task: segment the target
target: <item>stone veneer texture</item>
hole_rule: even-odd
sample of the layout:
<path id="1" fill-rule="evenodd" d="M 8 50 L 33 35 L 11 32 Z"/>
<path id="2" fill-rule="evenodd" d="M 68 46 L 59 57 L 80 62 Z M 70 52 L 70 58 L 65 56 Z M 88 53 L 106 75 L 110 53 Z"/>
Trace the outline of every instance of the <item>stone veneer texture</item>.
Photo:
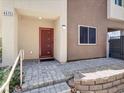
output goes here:
<path id="1" fill-rule="evenodd" d="M 82 74 L 82 78 L 81 75 L 79 75 L 80 77 L 77 78 L 76 76 L 74 79 L 74 84 L 76 89 L 82 93 L 119 93 L 117 92 L 123 89 L 124 89 L 124 70 L 108 70 L 104 71 L 100 71 L 92 73 L 85 73 L 87 74 L 79 73 Z"/>

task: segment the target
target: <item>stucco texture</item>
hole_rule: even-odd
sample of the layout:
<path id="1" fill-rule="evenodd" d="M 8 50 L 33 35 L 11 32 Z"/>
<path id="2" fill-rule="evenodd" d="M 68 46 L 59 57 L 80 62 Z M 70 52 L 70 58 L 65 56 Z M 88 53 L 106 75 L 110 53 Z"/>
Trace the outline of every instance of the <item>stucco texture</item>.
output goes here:
<path id="1" fill-rule="evenodd" d="M 38 59 L 39 57 L 39 27 L 43 27 L 54 28 L 54 21 L 48 20 L 43 20 L 45 19 L 39 20 L 35 18 L 23 16 L 20 16 L 19 19 L 19 24 L 18 39 L 18 44 L 19 50 L 22 49 L 26 50 L 25 51 L 25 59 Z"/>
<path id="2" fill-rule="evenodd" d="M 68 14 L 67 18 L 68 24 L 67 22 L 68 28 L 67 26 L 68 31 L 68 35 L 67 42 L 68 48 L 67 50 L 68 60 L 76 60 L 83 59 L 94 58 L 105 57 L 106 55 L 106 44 L 107 34 L 108 28 L 115 28 L 124 29 L 124 22 L 114 21 L 107 19 L 107 0 L 68 0 Z M 78 25 L 82 25 L 95 26 L 97 29 L 97 41 L 96 45 L 83 45 L 79 46 L 78 43 Z"/>

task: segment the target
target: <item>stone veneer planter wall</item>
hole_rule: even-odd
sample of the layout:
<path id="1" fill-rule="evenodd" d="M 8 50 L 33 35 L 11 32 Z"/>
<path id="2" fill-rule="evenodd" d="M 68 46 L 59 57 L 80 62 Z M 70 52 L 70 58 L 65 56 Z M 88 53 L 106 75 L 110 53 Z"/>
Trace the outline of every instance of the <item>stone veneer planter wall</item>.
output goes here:
<path id="1" fill-rule="evenodd" d="M 74 76 L 74 84 L 76 89 L 82 93 L 119 93 L 117 92 L 123 89 L 124 89 L 124 69 L 123 71 L 121 70 L 122 71 L 103 71 L 96 73 L 96 72 L 91 74 L 88 76 L 87 75 L 88 74 L 82 74 L 82 78 L 80 74 L 78 77 L 77 79 L 77 75 L 75 78 Z M 86 78 L 86 76 L 87 76 L 90 78 Z M 96 76 L 95 74 L 97 74 L 97 78 Z M 99 76 L 102 75 L 102 77 Z M 106 73 L 108 72 L 108 74 Z M 92 77 L 90 77 L 89 76 L 90 76 Z"/>

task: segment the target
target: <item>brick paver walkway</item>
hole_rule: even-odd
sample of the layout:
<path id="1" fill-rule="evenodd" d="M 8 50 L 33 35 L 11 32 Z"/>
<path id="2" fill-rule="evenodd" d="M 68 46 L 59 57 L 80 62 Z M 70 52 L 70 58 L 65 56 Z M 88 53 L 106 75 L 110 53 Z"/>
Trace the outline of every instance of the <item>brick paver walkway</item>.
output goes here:
<path id="1" fill-rule="evenodd" d="M 124 69 L 124 60 L 114 59 L 110 58 L 106 59 L 108 58 L 101 58 L 99 59 L 85 60 L 76 61 L 64 64 L 65 65 L 59 65 L 58 68 L 61 69 L 61 70 L 64 74 L 66 77 L 70 77 L 74 75 L 74 73 L 78 72 L 79 71 L 84 73 L 93 72 L 104 70 L 106 70 L 110 69 L 115 70 Z"/>
<path id="2" fill-rule="evenodd" d="M 64 75 L 56 65 L 58 64 L 60 64 L 55 61 L 49 61 L 51 62 L 47 61 L 49 62 L 27 62 L 27 63 L 25 62 L 24 66 L 23 66 L 25 74 L 24 82 L 25 82 L 22 87 L 23 87 L 23 90 L 30 90 L 35 88 L 44 87 L 50 85 L 52 85 L 58 83 L 64 82 L 66 79 L 66 77 Z"/>
<path id="3" fill-rule="evenodd" d="M 40 89 L 39 88 L 56 84 L 64 82 L 70 78 L 72 78 L 74 74 L 75 73 L 79 71 L 84 72 L 84 73 L 97 71 L 109 69 L 115 69 L 113 70 L 120 69 L 124 69 L 124 61 L 122 60 L 114 59 L 108 58 L 110 59 L 103 58 L 99 58 L 101 59 L 84 60 L 79 61 L 71 62 L 65 64 L 61 64 L 56 61 L 39 62 L 37 61 L 28 62 L 24 62 L 23 66 L 25 74 L 25 80 L 24 78 L 25 84 L 24 82 L 23 89 L 26 90 L 30 90 L 36 88 Z M 70 89 L 66 87 L 68 85 L 65 84 L 65 86 L 67 89 Z M 51 92 L 45 92 L 48 93 L 53 93 Z M 39 92 L 37 93 L 42 93 L 43 92 Z M 30 92 L 32 93 L 31 90 Z M 34 92 L 36 93 L 38 92 Z"/>

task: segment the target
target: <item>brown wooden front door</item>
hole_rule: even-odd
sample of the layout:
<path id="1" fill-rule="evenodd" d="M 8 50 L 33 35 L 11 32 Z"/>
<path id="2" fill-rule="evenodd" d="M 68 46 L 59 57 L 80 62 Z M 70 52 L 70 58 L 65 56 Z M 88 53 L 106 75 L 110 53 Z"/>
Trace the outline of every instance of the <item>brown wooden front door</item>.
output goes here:
<path id="1" fill-rule="evenodd" d="M 40 28 L 39 31 L 40 29 L 39 34 L 40 34 L 39 37 L 40 37 L 39 40 L 40 42 L 39 43 L 40 47 L 39 45 L 40 48 L 39 51 L 40 49 L 39 53 L 40 51 L 39 57 L 42 58 L 48 58 L 53 57 L 53 49 L 54 41 L 53 43 L 54 39 L 53 41 L 54 37 L 53 39 L 54 35 L 53 37 L 54 33 L 54 30 L 51 28 Z"/>

